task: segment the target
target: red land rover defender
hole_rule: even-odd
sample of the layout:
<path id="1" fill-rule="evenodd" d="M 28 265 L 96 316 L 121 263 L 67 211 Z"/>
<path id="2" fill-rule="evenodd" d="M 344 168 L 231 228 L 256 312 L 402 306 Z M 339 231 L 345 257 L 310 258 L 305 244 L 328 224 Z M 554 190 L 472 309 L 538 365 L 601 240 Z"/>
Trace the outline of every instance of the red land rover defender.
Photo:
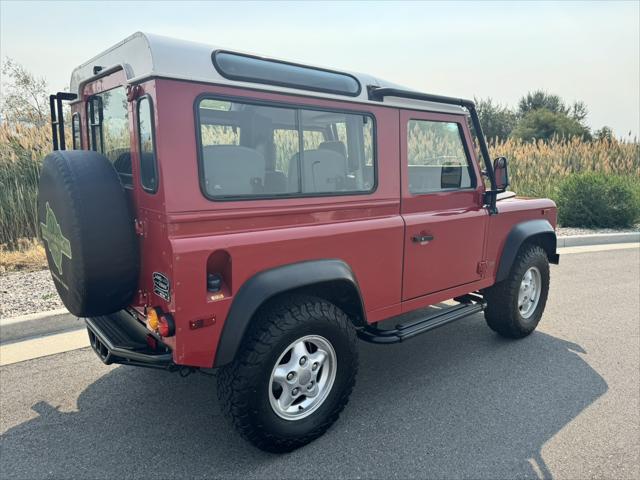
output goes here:
<path id="1" fill-rule="evenodd" d="M 490 329 L 505 337 L 520 338 L 532 333 L 541 319 L 549 288 L 549 263 L 556 263 L 556 208 L 552 200 L 518 198 L 508 191 L 507 159 L 501 157 L 492 163 L 472 101 L 410 91 L 370 76 L 287 62 L 138 32 L 74 70 L 69 91 L 51 95 L 53 152 L 46 157 L 41 175 L 38 205 L 42 235 L 54 284 L 69 311 L 86 320 L 91 345 L 103 362 L 186 371 L 218 367 L 218 395 L 240 433 L 262 450 L 289 451 L 318 438 L 338 418 L 354 386 L 358 364 L 357 339 L 380 344 L 398 343 L 453 321 L 483 312 Z M 62 101 L 71 101 L 73 149 L 66 150 Z M 470 127 L 475 131 L 480 152 L 477 156 Z"/>

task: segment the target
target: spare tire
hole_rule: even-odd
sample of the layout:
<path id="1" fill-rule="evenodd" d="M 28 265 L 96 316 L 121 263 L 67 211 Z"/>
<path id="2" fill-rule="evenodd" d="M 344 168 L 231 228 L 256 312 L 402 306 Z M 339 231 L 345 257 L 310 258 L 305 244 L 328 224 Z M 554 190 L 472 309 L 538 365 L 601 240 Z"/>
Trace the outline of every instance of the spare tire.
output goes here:
<path id="1" fill-rule="evenodd" d="M 40 177 L 37 208 L 42 239 L 45 247 L 48 264 L 57 290 L 66 308 L 73 314 L 80 317 L 100 316 L 116 312 L 129 304 L 137 287 L 139 268 L 139 259 L 134 222 L 128 199 L 117 173 L 108 159 L 94 151 L 77 150 L 73 151 L 54 151 L 45 157 Z"/>

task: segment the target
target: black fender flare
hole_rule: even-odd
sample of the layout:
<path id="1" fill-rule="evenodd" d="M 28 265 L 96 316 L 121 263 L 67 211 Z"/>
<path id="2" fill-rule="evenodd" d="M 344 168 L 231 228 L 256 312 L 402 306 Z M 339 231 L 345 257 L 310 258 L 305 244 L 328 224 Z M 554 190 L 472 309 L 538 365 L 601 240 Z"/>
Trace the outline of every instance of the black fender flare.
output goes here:
<path id="1" fill-rule="evenodd" d="M 522 222 L 513 226 L 506 239 L 504 247 L 500 258 L 499 265 L 496 276 L 496 283 L 507 278 L 520 248 L 527 241 L 534 241 L 545 249 L 550 262 L 558 264 L 560 256 L 556 253 L 557 239 L 555 231 L 550 223 L 545 219 L 537 219 Z"/>
<path id="2" fill-rule="evenodd" d="M 218 367 L 232 362 L 248 327 L 256 311 L 267 301 L 277 295 L 288 291 L 316 284 L 334 281 L 345 281 L 351 283 L 358 293 L 363 313 L 364 307 L 356 279 L 351 269 L 344 261 L 336 259 L 323 259 L 296 263 L 282 266 L 256 273 L 241 286 L 232 303 L 221 333 L 216 353 L 214 366 Z"/>

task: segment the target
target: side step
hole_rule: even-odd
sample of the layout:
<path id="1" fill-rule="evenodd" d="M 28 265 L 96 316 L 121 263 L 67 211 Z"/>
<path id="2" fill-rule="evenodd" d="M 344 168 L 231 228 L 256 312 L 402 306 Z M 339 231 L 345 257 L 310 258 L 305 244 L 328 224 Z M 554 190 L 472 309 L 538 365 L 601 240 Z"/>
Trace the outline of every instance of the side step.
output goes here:
<path id="1" fill-rule="evenodd" d="M 481 297 L 473 295 L 456 298 L 461 304 L 446 308 L 424 318 L 397 325 L 392 329 L 381 329 L 374 326 L 366 326 L 358 331 L 358 335 L 360 339 L 371 343 L 382 344 L 389 344 L 401 342 L 418 335 L 455 321 L 462 319 L 482 311 L 485 309 L 485 304 Z"/>

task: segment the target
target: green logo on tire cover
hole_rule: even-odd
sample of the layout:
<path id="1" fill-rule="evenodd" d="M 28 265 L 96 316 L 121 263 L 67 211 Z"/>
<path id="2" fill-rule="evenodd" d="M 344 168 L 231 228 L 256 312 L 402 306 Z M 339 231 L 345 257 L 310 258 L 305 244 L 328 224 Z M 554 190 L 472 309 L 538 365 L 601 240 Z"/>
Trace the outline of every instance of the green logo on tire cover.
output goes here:
<path id="1" fill-rule="evenodd" d="M 46 208 L 46 224 L 41 221 L 42 238 L 46 241 L 53 260 L 61 276 L 62 274 L 62 256 L 64 255 L 71 260 L 72 258 L 72 253 L 69 240 L 63 236 L 61 228 L 54 213 L 50 206 L 48 201 L 45 206 Z"/>

